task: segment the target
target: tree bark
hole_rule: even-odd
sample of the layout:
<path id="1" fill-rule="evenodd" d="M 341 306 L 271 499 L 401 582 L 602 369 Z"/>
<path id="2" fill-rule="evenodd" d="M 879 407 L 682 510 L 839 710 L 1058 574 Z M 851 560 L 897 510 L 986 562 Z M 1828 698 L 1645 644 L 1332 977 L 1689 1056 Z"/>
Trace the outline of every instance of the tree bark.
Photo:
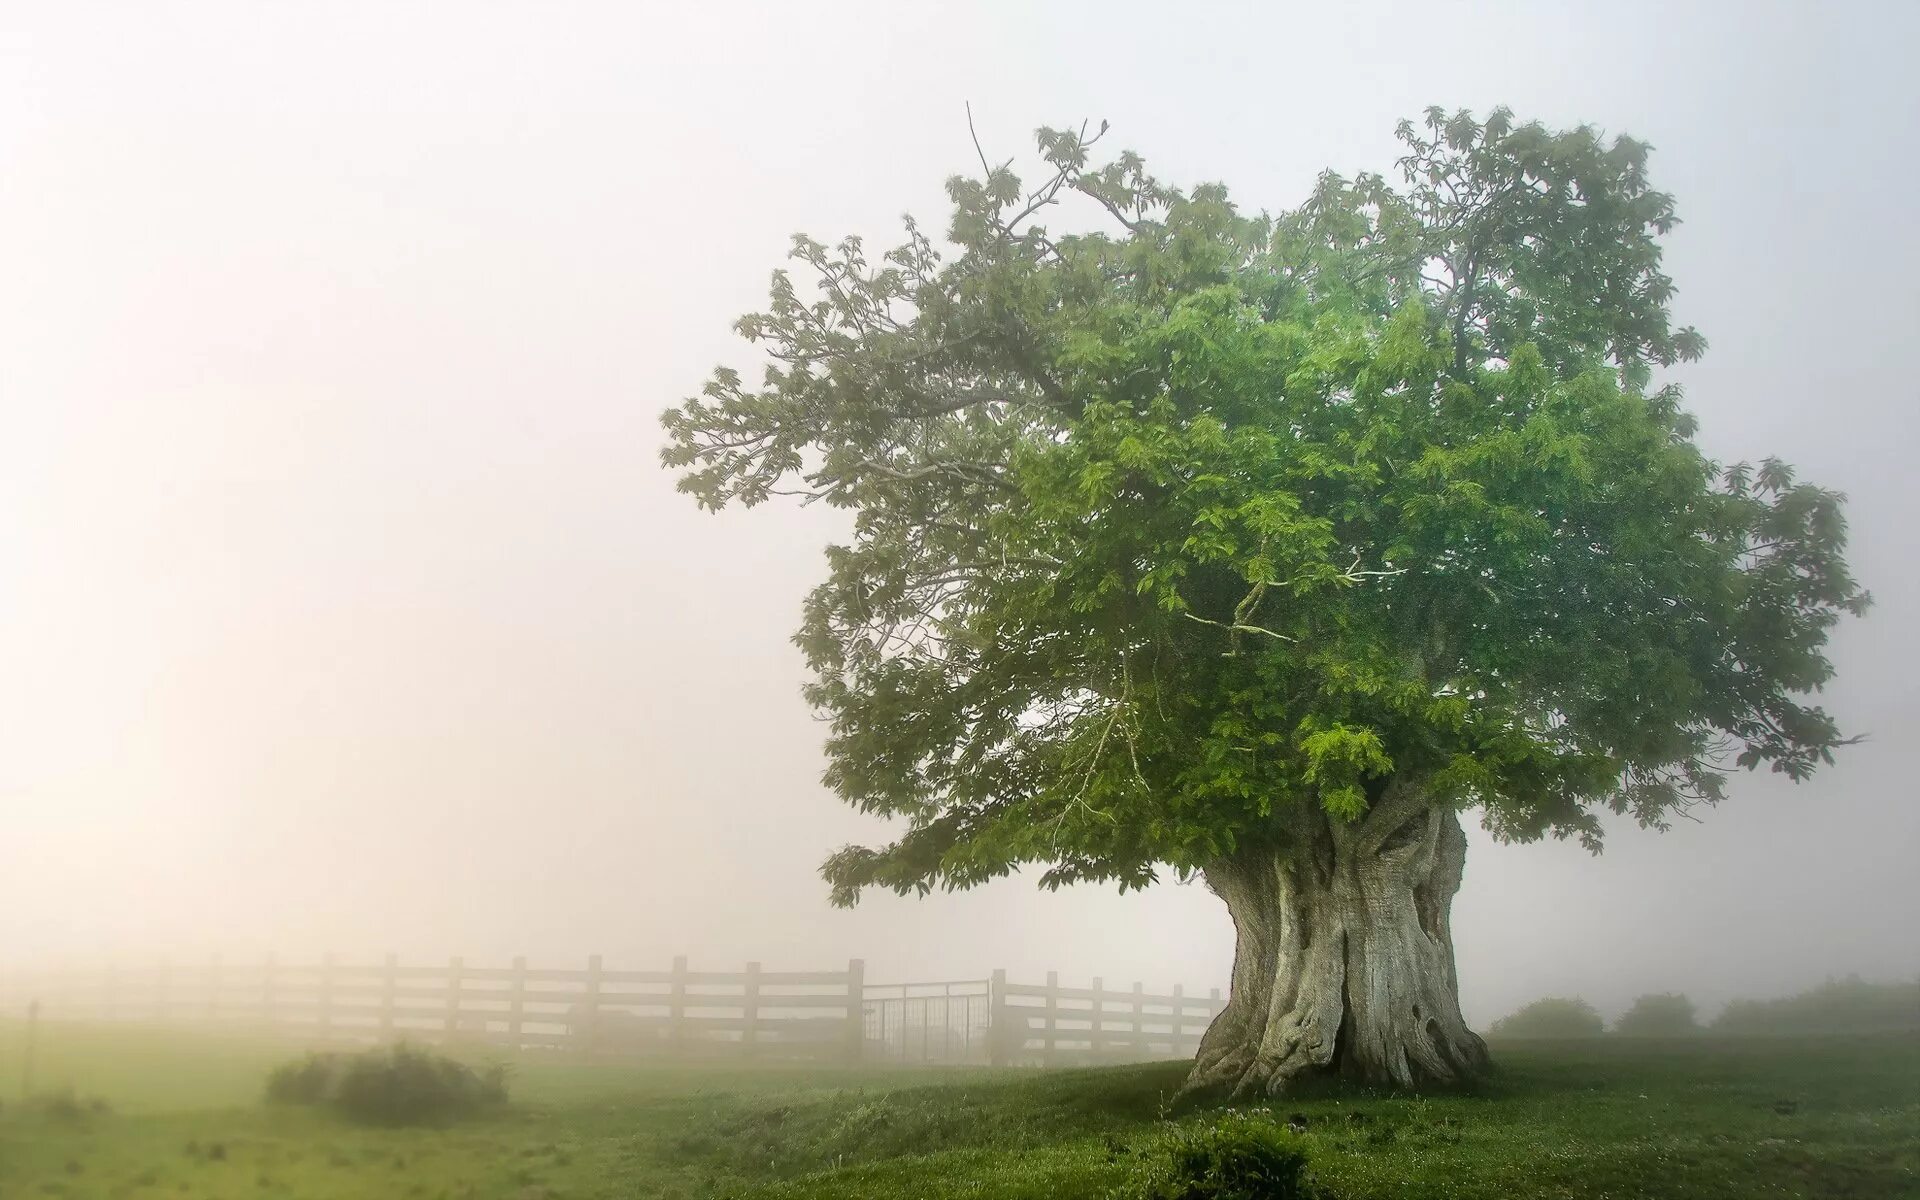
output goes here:
<path id="1" fill-rule="evenodd" d="M 1464 1082 L 1487 1065 L 1486 1046 L 1461 1018 L 1449 914 L 1464 869 L 1465 837 L 1454 812 L 1402 802 L 1354 825 L 1336 825 L 1314 812 L 1284 845 L 1246 849 L 1205 869 L 1205 880 L 1226 904 L 1237 929 L 1237 948 L 1229 1002 L 1204 1036 L 1186 1091 L 1226 1090 L 1236 1097 L 1279 1092 L 1296 1077 L 1327 1073 L 1407 1089 Z"/>

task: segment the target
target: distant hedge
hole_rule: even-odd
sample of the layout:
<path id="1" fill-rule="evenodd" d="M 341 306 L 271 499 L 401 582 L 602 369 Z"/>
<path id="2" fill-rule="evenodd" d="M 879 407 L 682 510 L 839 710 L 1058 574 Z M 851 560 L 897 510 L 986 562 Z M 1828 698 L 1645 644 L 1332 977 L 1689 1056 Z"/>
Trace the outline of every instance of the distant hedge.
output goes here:
<path id="1" fill-rule="evenodd" d="M 1492 1024 L 1486 1032 L 1490 1038 L 1571 1038 L 1600 1036 L 1604 1031 L 1604 1021 L 1596 1010 L 1585 1000 L 1578 998 L 1547 997 L 1533 1002 Z"/>
<path id="2" fill-rule="evenodd" d="M 456 1059 L 404 1043 L 353 1054 L 312 1054 L 275 1069 L 268 1078 L 267 1093 L 269 1101 L 330 1107 L 357 1121 L 382 1125 L 433 1123 L 468 1115 L 506 1101 L 505 1067 L 497 1065 L 481 1072 Z"/>
<path id="3" fill-rule="evenodd" d="M 1667 993 L 1642 995 L 1636 999 L 1633 1005 L 1615 1024 L 1613 1032 L 1620 1035 L 1653 1037 L 1686 1035 L 1700 1032 L 1693 1003 L 1685 994 Z"/>
<path id="4" fill-rule="evenodd" d="M 1920 980 L 1878 983 L 1851 976 L 1793 996 L 1766 1000 L 1738 1000 L 1730 1003 L 1711 1025 L 1714 1032 L 1730 1034 L 1803 1034 L 1889 1032 L 1920 1029 Z"/>

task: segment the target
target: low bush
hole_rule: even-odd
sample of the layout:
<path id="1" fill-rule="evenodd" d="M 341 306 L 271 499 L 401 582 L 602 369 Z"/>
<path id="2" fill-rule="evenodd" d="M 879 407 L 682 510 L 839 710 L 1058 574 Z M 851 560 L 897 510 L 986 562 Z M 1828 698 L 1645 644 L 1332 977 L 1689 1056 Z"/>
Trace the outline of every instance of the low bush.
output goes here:
<path id="1" fill-rule="evenodd" d="M 72 1123 L 84 1121 L 88 1117 L 108 1114 L 112 1111 L 108 1101 L 98 1097 L 88 1098 L 77 1095 L 71 1088 L 61 1090 L 34 1094 L 21 1103 L 22 1113 L 35 1114 L 53 1121 Z"/>
<path id="2" fill-rule="evenodd" d="M 1202 1124 L 1175 1128 L 1157 1145 L 1148 1147 L 1129 1179 L 1115 1195 L 1114 1200 L 1310 1200 L 1321 1195 L 1306 1173 L 1307 1161 L 1296 1136 L 1264 1114 L 1229 1113 Z"/>
<path id="3" fill-rule="evenodd" d="M 499 1064 L 478 1071 L 464 1062 L 406 1043 L 351 1054 L 312 1054 L 273 1070 L 267 1083 L 269 1101 L 330 1107 L 357 1121 L 382 1125 L 434 1123 L 464 1116 L 504 1103 L 506 1096 L 505 1066 Z"/>
<path id="4" fill-rule="evenodd" d="M 1843 980 L 1833 981 L 1795 996 L 1765 1000 L 1736 1000 L 1715 1019 L 1711 1027 L 1716 1033 L 1787 1035 L 1894 1032 L 1920 1029 L 1920 981 L 1877 983 L 1851 976 Z"/>
<path id="5" fill-rule="evenodd" d="M 1490 1038 L 1573 1038 L 1598 1036 L 1604 1032 L 1604 1021 L 1591 1005 L 1581 998 L 1548 997 L 1533 1002 L 1492 1024 L 1486 1032 Z"/>
<path id="6" fill-rule="evenodd" d="M 303 1058 L 280 1065 L 270 1072 L 267 1083 L 267 1098 L 275 1103 L 320 1104 L 329 1099 L 343 1056 L 336 1054 L 309 1054 Z"/>
<path id="7" fill-rule="evenodd" d="M 1644 994 L 1635 1000 L 1632 1006 L 1615 1024 L 1613 1033 L 1626 1036 L 1668 1037 L 1688 1035 L 1699 1032 L 1693 1003 L 1686 995 L 1670 994 Z"/>

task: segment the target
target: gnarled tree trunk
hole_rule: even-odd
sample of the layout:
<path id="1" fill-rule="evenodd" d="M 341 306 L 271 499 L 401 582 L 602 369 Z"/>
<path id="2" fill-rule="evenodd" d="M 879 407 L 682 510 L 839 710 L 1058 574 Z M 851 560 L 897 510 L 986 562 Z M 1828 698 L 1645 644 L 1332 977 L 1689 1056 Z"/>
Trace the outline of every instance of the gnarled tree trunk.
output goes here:
<path id="1" fill-rule="evenodd" d="M 1464 1081 L 1487 1064 L 1485 1044 L 1461 1019 L 1448 914 L 1464 868 L 1465 838 L 1454 812 L 1402 802 L 1400 808 L 1373 815 L 1397 823 L 1389 829 L 1370 819 L 1353 826 L 1335 825 L 1316 812 L 1303 817 L 1283 845 L 1248 848 L 1205 869 L 1206 882 L 1227 903 L 1238 937 L 1230 1000 L 1203 1038 L 1187 1090 L 1226 1089 L 1236 1096 L 1279 1091 L 1295 1077 L 1321 1071 L 1404 1088 Z"/>

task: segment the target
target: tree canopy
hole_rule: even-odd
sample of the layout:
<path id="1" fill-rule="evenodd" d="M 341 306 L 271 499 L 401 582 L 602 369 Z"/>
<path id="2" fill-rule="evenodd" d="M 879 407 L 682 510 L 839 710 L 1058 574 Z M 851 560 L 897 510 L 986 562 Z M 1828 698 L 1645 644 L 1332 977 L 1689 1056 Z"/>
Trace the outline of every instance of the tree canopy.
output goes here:
<path id="1" fill-rule="evenodd" d="M 1847 739 L 1807 696 L 1829 679 L 1828 631 L 1868 602 L 1845 568 L 1842 497 L 1798 480 L 1783 462 L 1720 464 L 1704 456 L 1667 367 L 1699 357 L 1704 340 L 1671 322 L 1659 238 L 1675 224 L 1673 200 L 1648 184 L 1646 144 L 1437 109 L 1402 127 L 1398 177 L 1323 175 L 1303 205 L 1275 215 L 1245 211 L 1216 183 L 1182 190 L 1154 178 L 1135 154 L 1100 157 L 1101 130 L 1040 130 L 1037 185 L 981 155 L 979 177 L 954 177 L 944 245 L 909 220 L 904 243 L 871 262 L 860 240 L 794 240 L 802 277 L 776 272 L 769 306 L 736 326 L 770 361 L 757 383 L 725 367 L 663 421 L 681 488 L 712 509 L 790 495 L 850 510 L 851 536 L 831 549 L 797 637 L 813 673 L 807 697 L 831 723 L 826 780 L 850 805 L 896 820 L 884 845 L 842 849 L 824 867 L 839 903 L 867 888 L 963 887 L 1036 863 L 1046 885 L 1101 879 L 1136 888 L 1318 820 L 1340 825 L 1429 805 L 1474 809 L 1501 839 L 1575 836 L 1598 848 L 1603 809 L 1655 826 L 1722 795 L 1729 770 L 1762 765 L 1801 779 Z"/>

